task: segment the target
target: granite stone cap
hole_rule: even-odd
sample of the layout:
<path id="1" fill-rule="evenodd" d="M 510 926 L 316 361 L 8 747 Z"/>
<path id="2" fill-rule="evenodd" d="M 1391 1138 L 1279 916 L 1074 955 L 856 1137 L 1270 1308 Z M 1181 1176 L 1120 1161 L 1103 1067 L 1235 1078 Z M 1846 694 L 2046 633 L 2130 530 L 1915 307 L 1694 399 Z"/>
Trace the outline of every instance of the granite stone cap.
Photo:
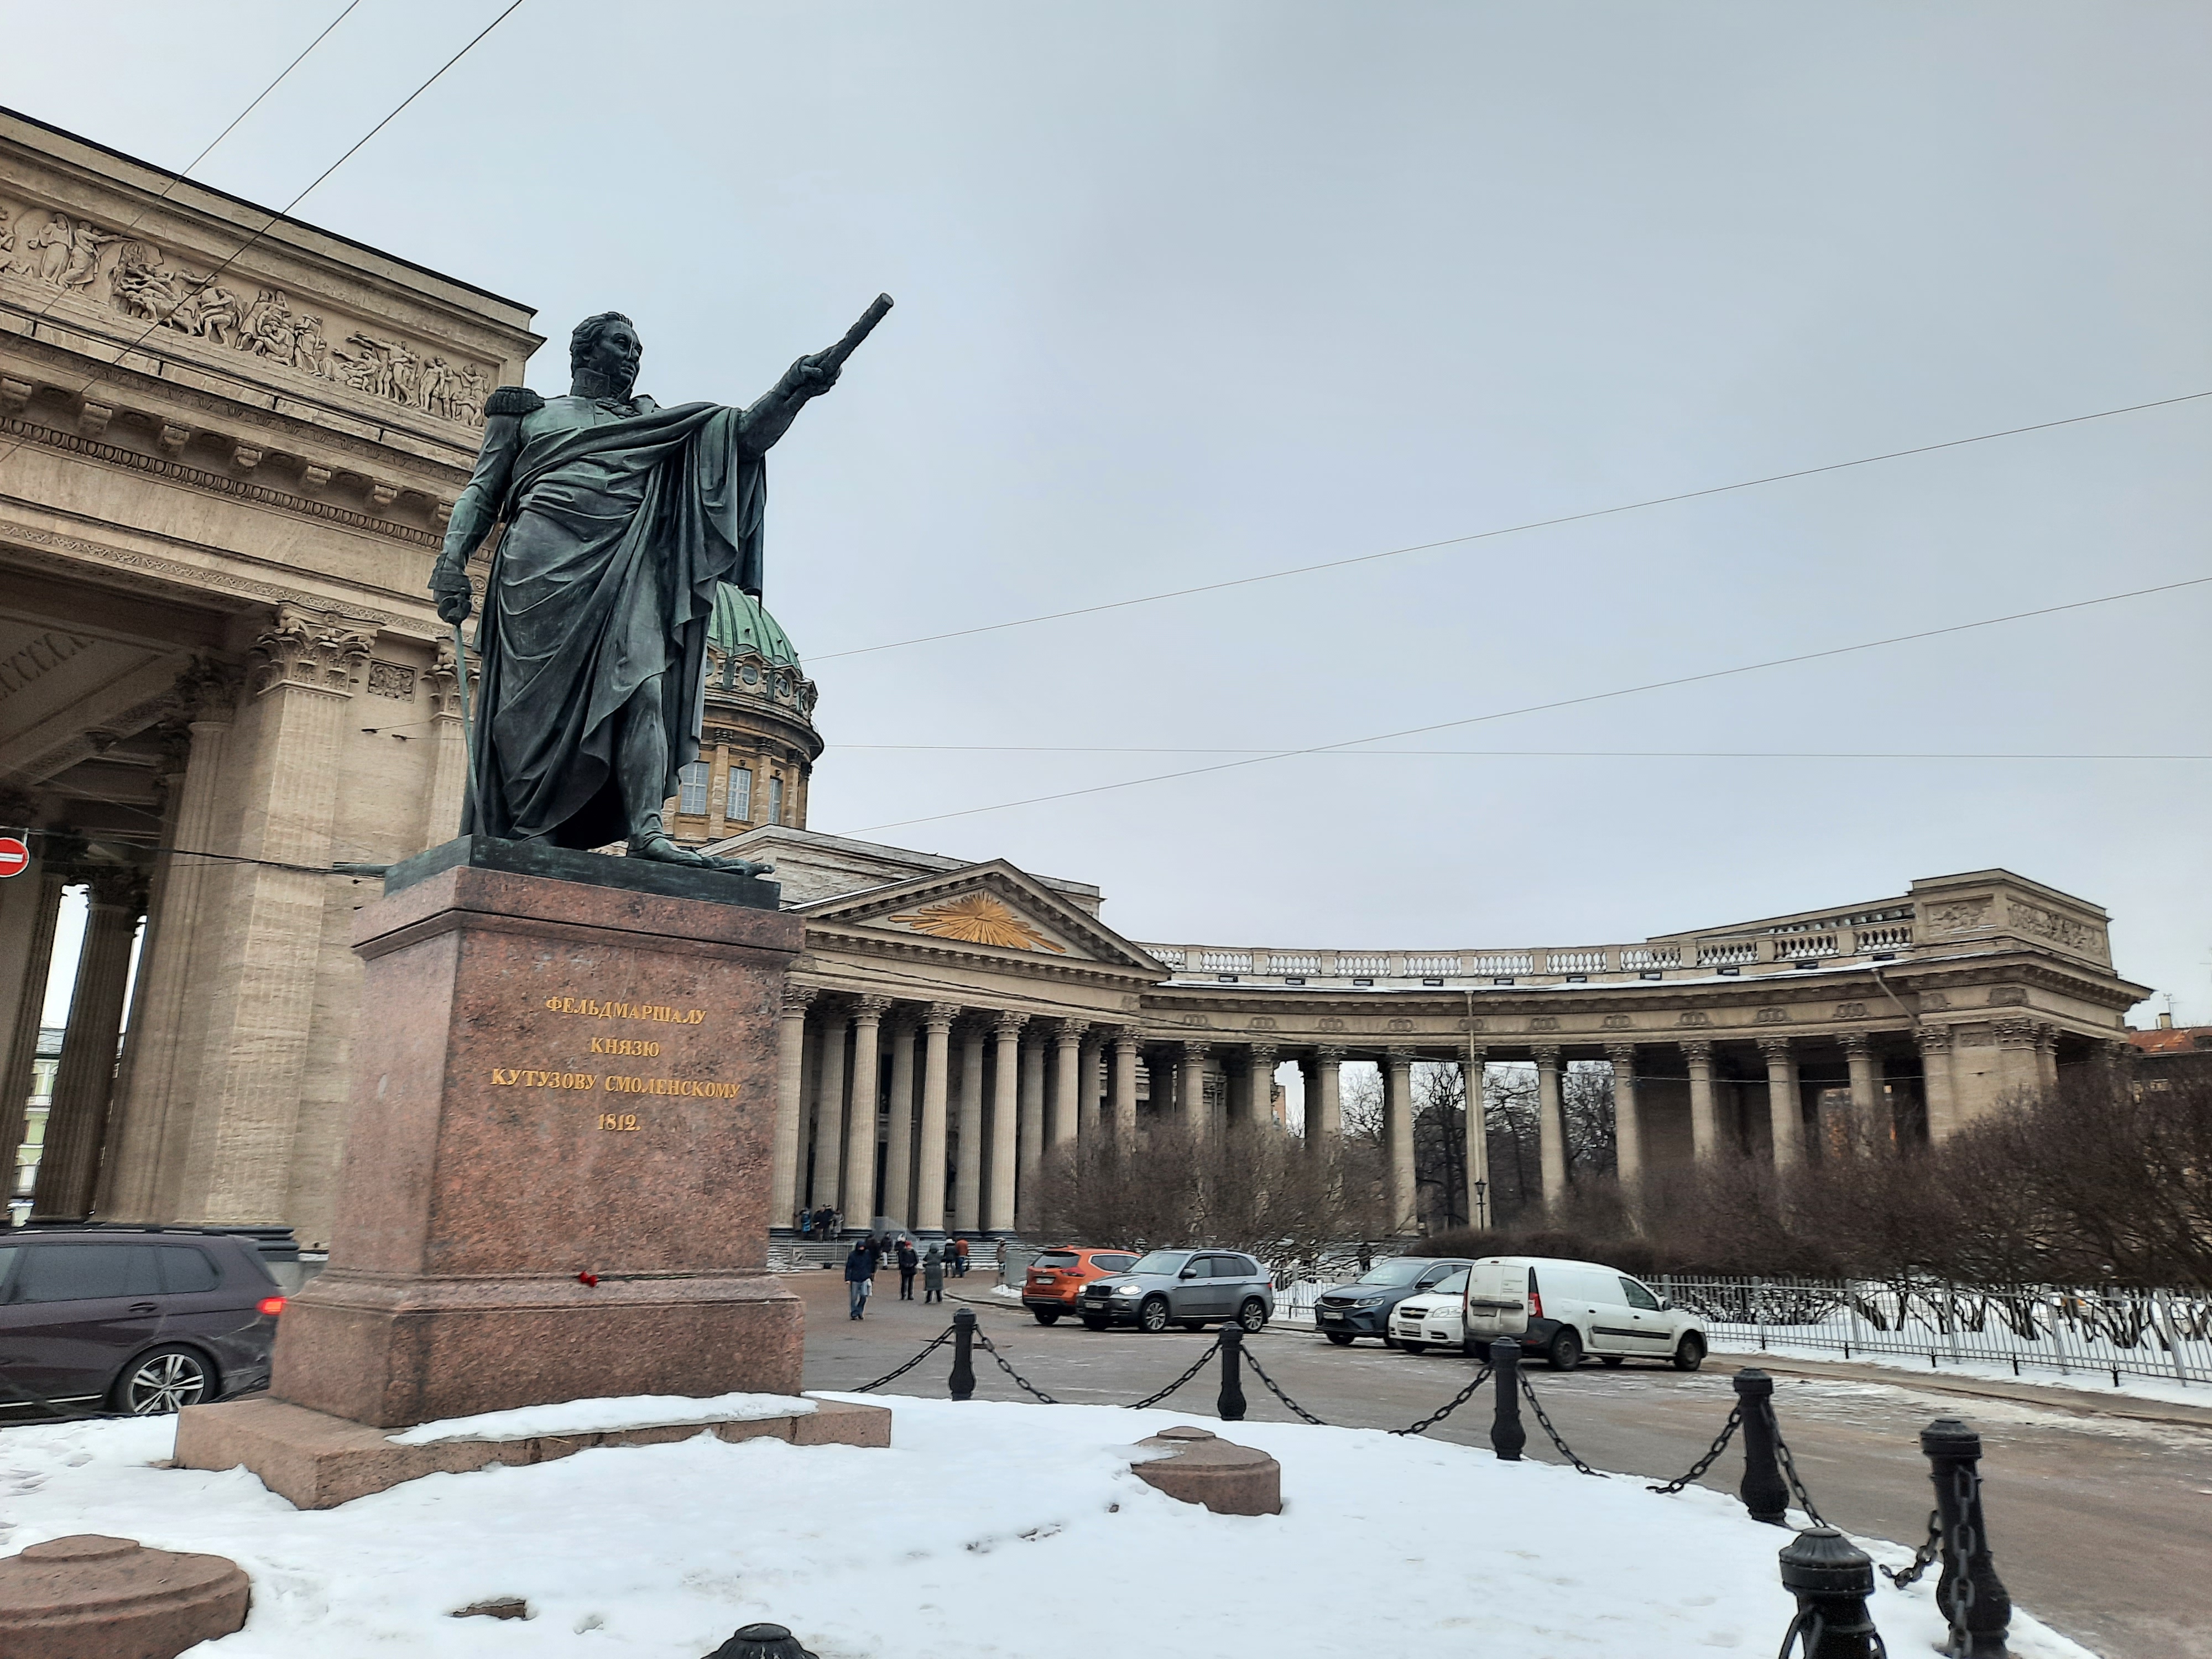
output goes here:
<path id="1" fill-rule="evenodd" d="M 1279 1514 L 1281 1509 L 1279 1464 L 1265 1452 L 1221 1440 L 1210 1431 L 1191 1425 L 1175 1425 L 1136 1443 L 1139 1450 L 1159 1455 L 1131 1466 L 1139 1479 L 1178 1501 L 1199 1504 L 1217 1514 L 1250 1516 Z"/>
<path id="2" fill-rule="evenodd" d="M 775 910 L 781 907 L 781 885 L 776 883 L 737 873 L 563 848 L 540 842 L 516 842 L 471 834 L 434 847 L 388 869 L 383 890 L 387 897 L 447 869 L 463 866 L 758 909 Z"/>
<path id="3" fill-rule="evenodd" d="M 147 1549 L 133 1540 L 82 1534 L 31 1546 L 0 1564 L 0 1651 L 9 1659 L 170 1659 L 197 1644 L 237 1632 L 245 1623 L 250 1599 L 250 1581 L 236 1564 L 222 1557 Z"/>

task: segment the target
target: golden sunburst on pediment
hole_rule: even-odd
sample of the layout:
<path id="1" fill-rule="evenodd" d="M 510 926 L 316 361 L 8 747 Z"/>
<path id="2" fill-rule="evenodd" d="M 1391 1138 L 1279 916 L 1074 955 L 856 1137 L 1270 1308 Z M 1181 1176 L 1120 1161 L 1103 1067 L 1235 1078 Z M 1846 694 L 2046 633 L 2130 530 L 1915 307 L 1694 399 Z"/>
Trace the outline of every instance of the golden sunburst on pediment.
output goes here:
<path id="1" fill-rule="evenodd" d="M 986 893 L 972 893 L 890 918 L 894 922 L 924 934 L 969 943 L 1066 954 L 1066 949 L 1014 913 L 1004 902 Z"/>

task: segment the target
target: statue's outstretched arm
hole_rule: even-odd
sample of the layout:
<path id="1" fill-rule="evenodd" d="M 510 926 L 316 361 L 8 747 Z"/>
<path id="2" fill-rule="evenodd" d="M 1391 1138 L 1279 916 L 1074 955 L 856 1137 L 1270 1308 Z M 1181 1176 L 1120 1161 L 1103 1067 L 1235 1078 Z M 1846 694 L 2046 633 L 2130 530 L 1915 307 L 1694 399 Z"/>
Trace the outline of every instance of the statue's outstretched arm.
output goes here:
<path id="1" fill-rule="evenodd" d="M 490 532 L 501 509 L 521 444 L 522 416 L 540 401 L 522 388 L 500 388 L 488 400 L 485 434 L 471 480 L 457 500 L 449 520 L 442 550 L 428 583 L 442 619 L 456 623 L 466 619 L 472 607 L 472 595 L 465 573 L 467 560 Z"/>

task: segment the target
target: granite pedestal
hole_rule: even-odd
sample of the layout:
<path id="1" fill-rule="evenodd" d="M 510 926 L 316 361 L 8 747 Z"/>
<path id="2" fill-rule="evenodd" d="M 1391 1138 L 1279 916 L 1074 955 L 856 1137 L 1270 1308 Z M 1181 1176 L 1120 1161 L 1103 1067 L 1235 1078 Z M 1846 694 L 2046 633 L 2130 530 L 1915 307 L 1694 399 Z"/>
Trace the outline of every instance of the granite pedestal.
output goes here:
<path id="1" fill-rule="evenodd" d="M 800 1379 L 802 1309 L 764 1267 L 779 1010 L 784 972 L 804 937 L 799 920 L 776 911 L 774 884 L 715 872 L 465 837 L 392 871 L 384 896 L 358 912 L 354 947 L 364 967 L 349 1133 L 330 1267 L 282 1315 L 270 1397 L 313 1413 L 379 1428 L 592 1396 L 797 1392 Z M 257 1467 L 250 1448 L 224 1435 L 224 1455 Z"/>

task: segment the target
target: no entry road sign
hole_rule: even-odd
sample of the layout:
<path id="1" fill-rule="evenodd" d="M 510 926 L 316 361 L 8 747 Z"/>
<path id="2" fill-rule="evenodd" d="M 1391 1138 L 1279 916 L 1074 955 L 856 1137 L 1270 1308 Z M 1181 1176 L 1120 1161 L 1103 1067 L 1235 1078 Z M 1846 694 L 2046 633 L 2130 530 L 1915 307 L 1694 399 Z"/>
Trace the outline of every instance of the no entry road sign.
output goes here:
<path id="1" fill-rule="evenodd" d="M 26 869 L 29 862 L 29 848 L 22 833 L 13 830 L 0 830 L 0 878 L 16 876 Z"/>

